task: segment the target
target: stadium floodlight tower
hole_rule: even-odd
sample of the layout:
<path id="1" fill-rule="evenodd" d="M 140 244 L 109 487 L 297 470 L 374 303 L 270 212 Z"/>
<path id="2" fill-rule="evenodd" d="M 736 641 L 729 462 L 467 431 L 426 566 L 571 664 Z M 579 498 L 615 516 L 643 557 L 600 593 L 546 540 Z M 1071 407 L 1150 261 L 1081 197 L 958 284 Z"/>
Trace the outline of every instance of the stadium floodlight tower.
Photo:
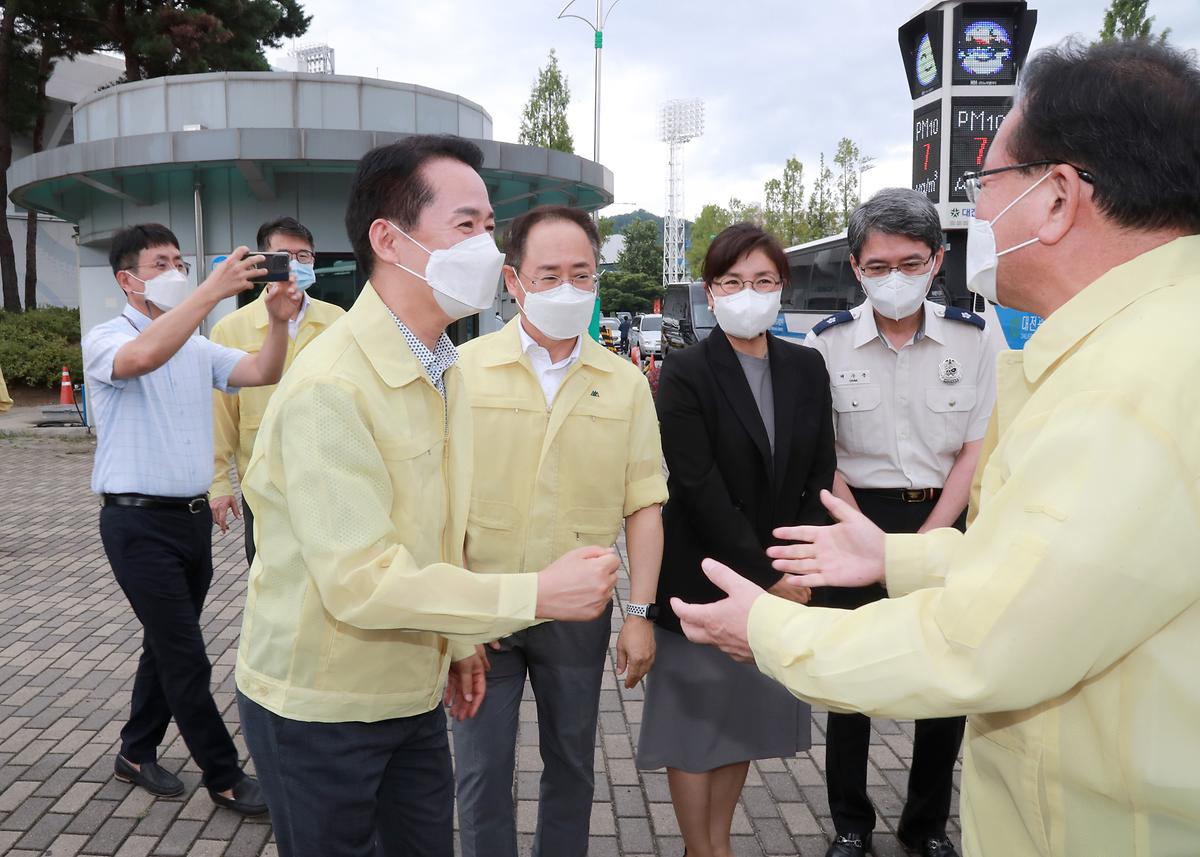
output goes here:
<path id="1" fill-rule="evenodd" d="M 669 158 L 663 248 L 663 284 L 668 285 L 689 282 L 685 259 L 685 232 L 683 216 L 683 145 L 703 134 L 704 110 L 703 102 L 698 99 L 676 99 L 663 104 L 660 113 L 660 139 L 669 145 Z"/>
<path id="2" fill-rule="evenodd" d="M 301 45 L 291 51 L 296 72 L 333 75 L 335 71 L 334 62 L 335 50 L 326 43 L 310 43 Z"/>

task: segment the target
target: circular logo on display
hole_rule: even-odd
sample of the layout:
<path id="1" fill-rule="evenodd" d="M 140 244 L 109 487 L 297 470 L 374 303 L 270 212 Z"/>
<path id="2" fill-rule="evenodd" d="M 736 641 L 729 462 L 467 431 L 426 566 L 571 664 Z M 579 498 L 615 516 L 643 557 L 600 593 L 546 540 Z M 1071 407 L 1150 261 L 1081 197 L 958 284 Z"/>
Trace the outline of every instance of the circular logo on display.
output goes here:
<path id="1" fill-rule="evenodd" d="M 1011 37 L 1005 27 L 993 21 L 980 20 L 969 23 L 963 31 L 963 42 L 957 53 L 957 57 L 964 71 L 971 75 L 983 78 L 996 76 L 1001 73 L 1013 58 L 1013 46 Z"/>
<path id="2" fill-rule="evenodd" d="M 957 360 L 951 357 L 947 357 L 941 363 L 939 367 L 939 377 L 942 382 L 948 384 L 953 384 L 958 383 L 961 379 L 960 366 Z"/>

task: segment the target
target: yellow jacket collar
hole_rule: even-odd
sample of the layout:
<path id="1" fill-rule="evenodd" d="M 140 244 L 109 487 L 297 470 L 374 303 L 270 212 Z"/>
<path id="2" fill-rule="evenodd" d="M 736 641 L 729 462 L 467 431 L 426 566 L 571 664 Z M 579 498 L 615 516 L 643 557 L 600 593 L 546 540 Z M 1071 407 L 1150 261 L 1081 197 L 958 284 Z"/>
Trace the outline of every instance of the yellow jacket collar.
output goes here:
<path id="1" fill-rule="evenodd" d="M 355 339 L 379 376 L 389 387 L 397 388 L 405 385 L 420 377 L 425 370 L 407 344 L 386 306 L 368 281 L 348 313 L 347 318 Z"/>
<path id="2" fill-rule="evenodd" d="M 1060 359 L 1106 321 L 1136 301 L 1155 291 L 1175 284 L 1194 273 L 1200 257 L 1200 235 L 1191 235 L 1178 238 L 1111 269 L 1087 286 L 1042 322 L 1036 333 L 1025 346 L 1023 363 L 1026 379 L 1034 384 Z"/>
<path id="3" fill-rule="evenodd" d="M 495 337 L 491 337 L 487 345 L 486 356 L 481 360 L 483 366 L 492 367 L 519 362 L 524 354 L 519 329 L 521 316 L 518 312 Z M 581 343 L 579 362 L 599 370 L 607 372 L 611 371 L 611 365 L 605 365 L 609 352 L 585 333 L 581 335 Z"/>

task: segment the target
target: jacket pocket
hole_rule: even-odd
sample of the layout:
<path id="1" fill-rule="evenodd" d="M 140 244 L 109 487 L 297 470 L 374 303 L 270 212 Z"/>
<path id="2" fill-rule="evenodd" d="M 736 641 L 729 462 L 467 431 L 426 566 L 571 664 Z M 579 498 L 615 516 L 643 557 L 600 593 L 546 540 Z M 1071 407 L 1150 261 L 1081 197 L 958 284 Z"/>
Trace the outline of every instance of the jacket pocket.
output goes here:
<path id="1" fill-rule="evenodd" d="M 522 570 L 518 567 L 521 551 L 518 530 L 518 514 L 515 506 L 508 503 L 472 498 L 468 515 L 464 557 L 469 569 L 481 572 L 514 572 Z"/>
<path id="2" fill-rule="evenodd" d="M 929 441 L 937 451 L 945 453 L 957 453 L 967 440 L 966 435 L 971 412 L 975 405 L 977 397 L 977 391 L 975 386 L 944 385 L 926 388 L 926 405 L 929 412 Z"/>
<path id="3" fill-rule="evenodd" d="M 602 508 L 588 508 L 576 507 L 569 510 L 563 520 L 565 549 L 568 550 L 589 545 L 609 546 L 614 545 L 621 526 L 622 516 L 620 507 Z"/>
<path id="4" fill-rule="evenodd" d="M 879 442 L 880 433 L 884 430 L 882 410 L 880 409 L 881 391 L 878 384 L 855 384 L 831 387 L 832 406 L 835 412 L 835 424 L 837 443 L 848 452 L 864 453 Z"/>

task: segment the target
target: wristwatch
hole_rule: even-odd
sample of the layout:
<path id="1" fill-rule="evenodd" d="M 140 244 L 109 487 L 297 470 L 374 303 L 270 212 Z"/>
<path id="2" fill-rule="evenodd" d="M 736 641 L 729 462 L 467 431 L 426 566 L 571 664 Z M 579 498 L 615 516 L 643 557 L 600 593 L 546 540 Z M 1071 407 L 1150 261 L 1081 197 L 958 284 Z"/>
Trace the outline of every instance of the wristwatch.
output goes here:
<path id="1" fill-rule="evenodd" d="M 635 603 L 627 602 L 625 605 L 625 615 L 638 617 L 653 621 L 657 618 L 659 611 L 658 605 L 653 603 Z"/>

